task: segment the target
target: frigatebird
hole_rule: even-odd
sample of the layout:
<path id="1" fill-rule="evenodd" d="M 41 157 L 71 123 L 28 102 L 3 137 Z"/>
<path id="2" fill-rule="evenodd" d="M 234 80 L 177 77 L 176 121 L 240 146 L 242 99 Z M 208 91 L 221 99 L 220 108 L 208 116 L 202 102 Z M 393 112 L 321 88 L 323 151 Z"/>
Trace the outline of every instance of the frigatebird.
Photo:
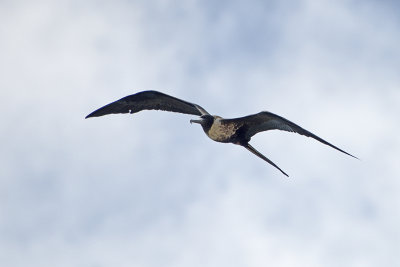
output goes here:
<path id="1" fill-rule="evenodd" d="M 208 137 L 216 142 L 231 143 L 242 146 L 254 154 L 275 167 L 285 175 L 288 176 L 283 170 L 249 144 L 251 137 L 260 132 L 276 129 L 295 133 L 316 139 L 320 142 L 354 158 L 358 158 L 339 148 L 292 122 L 280 116 L 267 111 L 263 111 L 256 114 L 250 115 L 244 117 L 229 119 L 225 119 L 219 116 L 209 114 L 205 109 L 200 106 L 157 91 L 144 91 L 124 97 L 116 101 L 106 105 L 98 109 L 86 116 L 86 118 L 95 117 L 111 114 L 131 113 L 136 113 L 143 110 L 160 110 L 180 113 L 201 116 L 198 120 L 191 119 L 190 123 L 199 123 Z"/>

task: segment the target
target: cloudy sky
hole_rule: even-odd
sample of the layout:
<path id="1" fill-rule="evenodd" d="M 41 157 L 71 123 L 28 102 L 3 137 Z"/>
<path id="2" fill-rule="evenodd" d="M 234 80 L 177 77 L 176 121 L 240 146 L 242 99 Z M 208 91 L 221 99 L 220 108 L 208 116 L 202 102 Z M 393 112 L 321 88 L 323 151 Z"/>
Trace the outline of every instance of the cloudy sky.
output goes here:
<path id="1" fill-rule="evenodd" d="M 80 266 L 84 267 L 123 266 L 371 266 L 400 266 L 400 163 L 400 117 L 400 5 L 395 1 L 354 0 L 242 1 L 159 0 L 149 1 L 0 1 L 0 138 L 0 265 L 5 266 Z M 356 160 L 308 138 L 290 133 L 276 131 L 259 134 L 252 139 L 252 144 L 289 174 L 288 178 L 241 147 L 216 143 L 206 137 L 199 126 L 188 124 L 192 116 L 162 112 L 144 112 L 132 115 L 115 115 L 85 120 L 87 114 L 105 104 L 138 91 L 157 90 L 200 104 L 210 112 L 226 117 L 236 117 L 267 110 L 288 118 L 361 159 Z"/>

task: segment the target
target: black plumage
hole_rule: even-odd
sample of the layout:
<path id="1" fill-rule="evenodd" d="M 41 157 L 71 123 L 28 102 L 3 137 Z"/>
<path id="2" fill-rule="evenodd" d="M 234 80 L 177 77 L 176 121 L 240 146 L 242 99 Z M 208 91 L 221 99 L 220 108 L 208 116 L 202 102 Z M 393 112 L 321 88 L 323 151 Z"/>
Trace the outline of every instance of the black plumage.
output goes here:
<path id="1" fill-rule="evenodd" d="M 290 121 L 278 115 L 265 111 L 256 114 L 234 119 L 225 119 L 218 116 L 210 115 L 205 109 L 200 106 L 168 95 L 157 91 L 144 91 L 131 95 L 127 96 L 98 109 L 86 116 L 86 118 L 102 116 L 107 114 L 134 113 L 144 110 L 160 110 L 200 116 L 199 120 L 190 120 L 191 123 L 199 123 L 208 137 L 215 141 L 225 143 L 231 143 L 243 146 L 254 154 L 280 170 L 284 175 L 289 176 L 274 163 L 259 152 L 249 144 L 251 137 L 260 132 L 271 130 L 280 130 L 297 133 L 317 140 L 322 143 L 350 156 L 356 158 L 356 157 L 333 145 L 321 138 Z"/>
<path id="2" fill-rule="evenodd" d="M 200 115 L 208 114 L 205 110 L 198 105 L 170 96 L 160 92 L 154 91 L 145 91 L 124 97 L 118 100 L 98 109 L 86 116 L 86 118 L 104 116 L 102 115 L 125 113 L 135 113 L 144 110 L 160 110 L 202 116 Z"/>

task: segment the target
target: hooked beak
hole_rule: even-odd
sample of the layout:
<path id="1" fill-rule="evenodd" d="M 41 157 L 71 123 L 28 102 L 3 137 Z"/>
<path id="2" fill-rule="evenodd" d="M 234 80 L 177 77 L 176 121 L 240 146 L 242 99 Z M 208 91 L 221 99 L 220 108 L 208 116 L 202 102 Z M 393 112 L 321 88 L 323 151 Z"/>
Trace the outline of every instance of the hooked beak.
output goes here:
<path id="1" fill-rule="evenodd" d="M 198 120 L 192 120 L 194 119 L 190 120 L 191 125 L 192 123 L 196 123 L 201 124 L 203 120 L 202 119 Z"/>

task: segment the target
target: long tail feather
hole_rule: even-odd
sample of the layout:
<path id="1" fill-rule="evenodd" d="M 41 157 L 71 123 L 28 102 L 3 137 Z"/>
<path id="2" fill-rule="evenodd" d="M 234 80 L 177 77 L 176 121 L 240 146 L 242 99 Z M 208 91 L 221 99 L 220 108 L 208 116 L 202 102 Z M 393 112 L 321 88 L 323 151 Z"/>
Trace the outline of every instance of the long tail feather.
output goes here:
<path id="1" fill-rule="evenodd" d="M 273 166 L 282 172 L 285 176 L 289 177 L 289 175 L 287 174 L 274 163 L 258 151 L 253 147 L 250 144 L 246 143 L 247 144 L 242 144 L 244 147 L 255 155 L 259 157 Z"/>

